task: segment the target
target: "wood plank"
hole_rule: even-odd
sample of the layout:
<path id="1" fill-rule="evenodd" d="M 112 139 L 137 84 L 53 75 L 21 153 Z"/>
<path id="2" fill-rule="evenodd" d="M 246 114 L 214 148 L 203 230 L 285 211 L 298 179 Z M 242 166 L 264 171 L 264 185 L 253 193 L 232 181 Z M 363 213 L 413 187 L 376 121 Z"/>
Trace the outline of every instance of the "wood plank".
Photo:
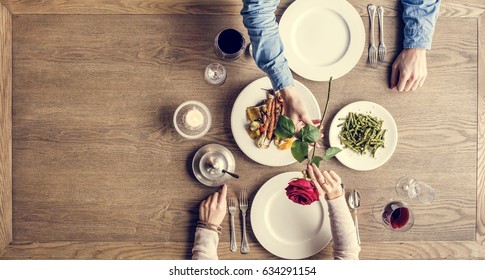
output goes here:
<path id="1" fill-rule="evenodd" d="M 57 0 L 36 1 L 34 0 L 0 0 L 13 14 L 209 14 L 213 15 L 222 14 L 239 14 L 243 3 L 239 0 L 226 1 L 228 0 L 168 0 L 160 1 L 128 0 L 115 1 L 113 0 L 104 1 L 94 0 L 73 0 L 69 1 Z M 485 5 L 482 0 L 459 0 L 452 3 L 445 1 L 441 4 L 440 17 L 459 17 L 478 18 L 485 10 Z M 378 3 L 386 9 L 386 15 L 394 17 L 399 15 L 401 11 L 399 0 Z M 367 3 L 357 0 L 349 0 L 361 16 L 367 16 Z M 281 0 L 276 14 L 281 15 L 284 11 L 294 0 Z"/>
<path id="2" fill-rule="evenodd" d="M 233 141 L 229 121 L 232 102 L 246 85 L 263 75 L 248 56 L 226 65 L 229 75 L 228 81 L 221 87 L 210 87 L 203 81 L 201 74 L 205 66 L 216 59 L 212 49 L 212 35 L 228 24 L 243 29 L 239 16 L 152 16 L 40 15 L 19 15 L 15 17 L 14 48 L 14 176 L 15 187 L 14 208 L 14 241 L 155 242 L 183 242 L 192 238 L 190 225 L 197 219 L 197 204 L 214 189 L 201 188 L 190 172 L 190 158 L 199 146 L 213 142 L 220 143 L 232 150 L 237 160 L 237 170 L 243 178 L 230 184 L 234 193 L 242 186 L 249 186 L 252 196 L 264 182 L 280 172 L 299 170 L 302 166 L 297 164 L 277 169 L 261 168 L 243 154 Z M 378 102 L 388 109 L 398 122 L 400 137 L 398 149 L 391 160 L 378 170 L 357 174 L 333 160 L 326 164 L 344 177 L 347 186 L 359 188 L 364 196 L 361 212 L 361 237 L 365 242 L 390 241 L 475 241 L 476 225 L 476 198 L 468 194 L 476 192 L 477 108 L 477 32 L 476 19 L 449 18 L 442 21 L 429 56 L 430 74 L 425 86 L 414 93 L 398 95 L 387 90 L 389 62 L 373 72 L 367 68 L 365 52 L 355 69 L 344 78 L 335 81 L 329 118 L 347 103 L 362 99 Z M 390 195 L 394 181 L 410 172 L 431 184 L 439 192 L 436 201 L 429 207 L 415 206 L 419 219 L 411 232 L 403 235 L 390 235 L 373 221 L 370 214 L 373 202 L 380 196 Z M 189 99 L 201 99 L 214 113 L 214 126 L 205 138 L 195 141 L 182 140 L 171 127 L 171 116 L 177 105 Z M 325 84 L 305 80 L 297 76 L 314 92 L 318 100 L 323 100 Z M 390 57 L 396 56 L 400 49 L 400 38 L 388 31 Z M 389 30 L 398 30 L 400 19 L 389 19 Z M 462 192 L 456 192 L 456 185 L 462 186 Z M 250 241 L 256 242 L 254 235 L 250 235 Z M 448 170 L 461 174 L 459 178 Z M 203 22 L 204 32 L 198 31 Z M 442 83 L 455 80 L 461 83 Z"/>
<path id="3" fill-rule="evenodd" d="M 478 148 L 478 159 L 477 194 L 477 242 L 484 246 L 485 246 L 485 75 L 482 74 L 485 73 L 485 14 L 484 12 L 478 20 L 478 27 L 479 31 L 478 38 L 478 73 L 480 73 L 478 79 L 478 92 L 479 112 L 478 119 L 479 117 L 478 128 L 479 137 Z"/>
<path id="4" fill-rule="evenodd" d="M 12 113 L 11 109 L 12 103 L 12 18 L 10 12 L 0 4 L 0 253 L 12 240 Z"/>
<path id="5" fill-rule="evenodd" d="M 14 243 L 7 248 L 0 259 L 33 259 L 37 260 L 52 259 L 135 259 L 155 259 L 168 260 L 191 259 L 191 244 L 184 242 L 90 242 L 59 242 L 41 243 L 35 242 L 33 243 Z M 388 260 L 393 259 L 416 260 L 457 260 L 484 259 L 485 249 L 472 240 L 467 242 L 392 242 L 362 243 L 362 249 L 360 255 L 360 260 Z M 275 260 L 279 259 L 268 252 L 257 243 L 250 243 L 251 252 L 246 255 L 230 252 L 228 242 L 220 242 L 218 250 L 218 255 L 221 260 L 241 259 L 262 260 Z M 319 253 L 308 259 L 332 259 L 331 246 L 327 246 Z"/>
<path id="6" fill-rule="evenodd" d="M 241 27 L 240 16 L 211 16 L 203 35 L 187 34 L 174 23 L 184 20 L 186 30 L 195 30 L 207 17 L 187 16 L 183 17 L 133 16 L 105 16 L 17 16 L 15 24 L 14 112 L 15 216 L 15 242 L 3 253 L 2 258 L 101 258 L 188 258 L 198 202 L 214 190 L 201 188 L 189 171 L 190 155 L 204 143 L 217 142 L 229 147 L 235 155 L 242 180 L 232 182 L 233 193 L 241 186 L 251 186 L 252 195 L 268 178 L 281 172 L 302 168 L 297 164 L 276 170 L 262 170 L 242 154 L 231 138 L 229 125 L 230 103 L 245 85 L 262 75 L 247 56 L 226 66 L 234 74 L 222 88 L 208 87 L 199 77 L 204 66 L 215 59 L 208 36 L 229 23 Z M 386 90 L 388 64 L 372 72 L 366 67 L 364 55 L 354 71 L 334 83 L 334 92 L 341 93 L 332 99 L 330 117 L 343 105 L 361 98 L 382 103 L 399 120 L 400 144 L 395 157 L 381 169 L 356 176 L 335 160 L 327 165 L 344 175 L 348 186 L 358 186 L 366 196 L 360 216 L 364 249 L 360 258 L 437 259 L 481 258 L 483 250 L 474 240 L 481 236 L 480 211 L 483 201 L 481 177 L 484 163 L 476 163 L 477 142 L 483 141 L 482 134 L 477 135 L 477 106 L 476 93 L 483 81 L 477 80 L 477 39 L 476 19 L 454 19 L 441 21 L 429 57 L 430 76 L 422 89 L 407 95 L 392 94 Z M 421 219 L 412 232 L 403 236 L 387 235 L 369 219 L 372 201 L 381 195 L 387 195 L 398 174 L 415 170 L 414 174 L 429 181 L 440 193 L 433 206 L 418 208 Z M 191 98 L 206 100 L 218 123 L 203 140 L 185 142 L 171 129 L 170 118 L 178 103 Z M 227 249 L 228 236 L 224 234 L 220 250 L 220 258 L 272 258 L 256 242 L 254 235 L 250 235 L 254 254 L 247 256 L 231 255 Z M 399 53 L 399 41 L 393 33 L 388 32 L 391 57 Z M 303 81 L 316 93 L 317 99 L 323 100 L 322 83 Z M 400 20 L 390 18 L 390 28 L 396 31 Z M 171 186 L 182 186 L 190 191 L 187 196 Z M 456 193 L 455 185 L 463 186 L 463 193 Z M 329 257 L 327 250 L 314 258 Z M 436 119 L 443 111 L 447 112 L 445 119 Z M 192 87 L 190 92 L 186 86 L 189 79 Z M 468 195 L 478 190 L 477 198 Z M 21 241 L 43 241 L 28 244 Z M 356 81 L 363 86 L 356 90 Z M 459 103 L 464 112 L 456 110 Z M 418 171 L 415 166 L 427 166 Z M 214 96 L 225 96 L 214 101 Z M 461 83 L 443 83 L 456 80 Z"/>

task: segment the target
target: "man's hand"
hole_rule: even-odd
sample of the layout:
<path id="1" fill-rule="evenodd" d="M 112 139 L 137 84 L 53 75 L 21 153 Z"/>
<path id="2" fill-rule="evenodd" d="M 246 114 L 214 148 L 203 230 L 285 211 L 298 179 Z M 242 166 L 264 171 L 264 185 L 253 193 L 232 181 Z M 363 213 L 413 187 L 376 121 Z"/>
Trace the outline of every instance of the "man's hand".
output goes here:
<path id="1" fill-rule="evenodd" d="M 426 49 L 409 48 L 403 50 L 392 65 L 391 82 L 391 89 L 396 89 L 400 92 L 412 90 L 415 90 L 423 85 L 427 75 L 426 53 Z"/>
<path id="2" fill-rule="evenodd" d="M 280 92 L 285 103 L 286 115 L 292 120 L 295 125 L 296 131 L 298 131 L 305 125 L 315 125 L 311 118 L 305 105 L 301 100 L 298 95 L 294 86 L 290 86 L 280 90 Z"/>

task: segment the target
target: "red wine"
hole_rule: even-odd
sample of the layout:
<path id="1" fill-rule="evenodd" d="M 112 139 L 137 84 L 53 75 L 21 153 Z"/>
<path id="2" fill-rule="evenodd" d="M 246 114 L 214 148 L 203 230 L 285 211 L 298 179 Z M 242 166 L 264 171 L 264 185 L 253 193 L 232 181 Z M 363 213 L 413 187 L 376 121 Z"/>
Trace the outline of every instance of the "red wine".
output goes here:
<path id="1" fill-rule="evenodd" d="M 221 51 L 227 54 L 234 54 L 240 51 L 244 44 L 244 39 L 241 34 L 241 33 L 234 29 L 226 29 L 221 32 L 218 38 L 217 42 L 219 47 Z"/>
<path id="2" fill-rule="evenodd" d="M 386 206 L 382 215 L 384 222 L 391 226 L 394 229 L 399 229 L 403 227 L 408 223 L 410 216 L 410 212 L 408 208 L 402 203 L 397 201 L 393 201 L 386 205 Z"/>

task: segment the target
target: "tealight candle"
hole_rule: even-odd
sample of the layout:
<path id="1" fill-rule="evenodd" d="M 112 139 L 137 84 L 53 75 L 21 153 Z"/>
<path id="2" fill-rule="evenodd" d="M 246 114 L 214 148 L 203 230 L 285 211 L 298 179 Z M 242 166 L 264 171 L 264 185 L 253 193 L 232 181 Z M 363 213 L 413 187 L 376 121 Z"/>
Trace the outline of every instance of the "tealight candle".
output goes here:
<path id="1" fill-rule="evenodd" d="M 195 107 L 194 107 L 188 111 L 184 116 L 184 125 L 189 129 L 196 129 L 202 126 L 204 122 L 204 117 L 201 111 L 200 111 Z"/>

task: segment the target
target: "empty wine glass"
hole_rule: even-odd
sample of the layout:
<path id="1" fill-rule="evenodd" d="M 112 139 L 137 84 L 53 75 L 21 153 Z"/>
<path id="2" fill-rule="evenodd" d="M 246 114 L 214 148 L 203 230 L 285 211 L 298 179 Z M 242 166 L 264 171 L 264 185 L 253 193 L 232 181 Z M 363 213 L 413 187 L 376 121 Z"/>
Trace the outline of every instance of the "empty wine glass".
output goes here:
<path id="1" fill-rule="evenodd" d="M 393 231 L 406 231 L 412 228 L 414 224 L 414 214 L 407 204 L 398 200 L 381 198 L 377 200 L 372 209 L 372 212 L 375 220 L 386 228 Z"/>
<path id="2" fill-rule="evenodd" d="M 421 181 L 417 181 L 417 180 L 411 177 L 406 176 L 399 179 L 396 184 L 396 192 L 401 196 L 410 198 L 418 201 L 424 204 L 429 204 L 434 200 L 435 194 L 434 190 L 427 184 Z"/>

